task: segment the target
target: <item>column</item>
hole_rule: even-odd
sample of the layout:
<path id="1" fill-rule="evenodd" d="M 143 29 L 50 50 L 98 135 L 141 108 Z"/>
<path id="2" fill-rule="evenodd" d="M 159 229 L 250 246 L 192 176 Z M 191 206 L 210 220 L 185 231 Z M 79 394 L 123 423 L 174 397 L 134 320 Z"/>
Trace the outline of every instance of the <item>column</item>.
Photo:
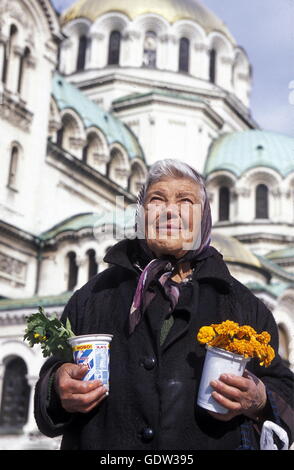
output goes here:
<path id="1" fill-rule="evenodd" d="M 179 42 L 177 37 L 171 34 L 164 34 L 159 37 L 157 52 L 157 66 L 159 69 L 163 69 L 167 70 L 176 71 L 178 70 L 179 50 Z"/>
<path id="2" fill-rule="evenodd" d="M 120 62 L 121 66 L 138 67 L 142 66 L 142 52 L 140 55 L 140 50 L 138 46 L 140 44 L 141 32 L 134 30 L 128 30 L 123 33 L 122 37 L 121 46 L 121 53 Z"/>
<path id="3" fill-rule="evenodd" d="M 59 69 L 61 73 L 68 74 L 72 72 L 73 70 L 72 71 L 71 57 L 73 49 L 73 42 L 68 38 L 62 42 L 60 53 L 60 62 Z"/>
<path id="4" fill-rule="evenodd" d="M 105 43 L 106 39 L 106 35 L 96 31 L 94 31 L 90 33 L 91 43 L 91 48 L 89 60 L 88 64 L 88 68 L 100 68 L 105 66 L 107 60 L 105 51 L 106 45 Z"/>
<path id="5" fill-rule="evenodd" d="M 31 90 L 30 84 L 35 82 L 34 81 L 31 76 L 33 72 L 36 68 L 36 60 L 30 53 L 29 55 L 24 62 L 22 73 L 22 85 L 20 95 L 21 99 L 25 101 L 25 103 L 28 103 L 28 108 L 30 109 L 32 108 L 31 101 L 33 97 L 34 91 L 35 90 Z"/>
<path id="6" fill-rule="evenodd" d="M 221 56 L 219 61 L 217 63 L 217 79 L 216 81 L 218 85 L 224 88 L 229 91 L 232 91 L 232 76 L 233 64 L 233 60 L 231 57 L 227 56 Z"/>
<path id="7" fill-rule="evenodd" d="M 3 35 L 2 36 L 0 31 L 0 33 L 0 82 L 2 82 L 3 72 L 4 65 L 5 51 L 5 44 L 6 40 L 4 36 Z"/>
<path id="8" fill-rule="evenodd" d="M 273 222 L 280 222 L 282 218 L 281 216 L 282 214 L 282 206 L 283 208 L 282 199 L 282 193 L 280 189 L 279 188 L 275 188 L 271 190 L 270 190 L 268 194 L 269 198 L 268 202 L 269 206 L 269 220 Z"/>
<path id="9" fill-rule="evenodd" d="M 78 267 L 78 270 L 77 283 L 75 287 L 75 290 L 80 288 L 85 284 L 88 282 L 88 257 L 85 253 L 85 255 L 77 255 L 76 258 L 76 263 Z"/>
<path id="10" fill-rule="evenodd" d="M 209 63 L 210 59 L 209 50 L 208 46 L 204 43 L 196 42 L 195 44 L 191 43 L 190 58 L 190 71 L 191 75 L 207 80 L 209 80 Z"/>
<path id="11" fill-rule="evenodd" d="M 24 52 L 24 49 L 19 47 L 20 46 L 14 46 L 9 58 L 7 74 L 7 78 L 6 85 L 7 83 L 7 88 L 10 92 L 15 93 L 17 92 L 18 80 L 19 76 L 19 72 L 21 57 Z"/>
<path id="12" fill-rule="evenodd" d="M 26 434 L 33 433 L 38 431 L 37 425 L 34 416 L 34 401 L 35 387 L 38 380 L 38 376 L 27 376 L 27 380 L 28 384 L 30 387 L 30 399 L 28 413 L 28 420 L 24 427 L 23 428 L 24 433 Z"/>

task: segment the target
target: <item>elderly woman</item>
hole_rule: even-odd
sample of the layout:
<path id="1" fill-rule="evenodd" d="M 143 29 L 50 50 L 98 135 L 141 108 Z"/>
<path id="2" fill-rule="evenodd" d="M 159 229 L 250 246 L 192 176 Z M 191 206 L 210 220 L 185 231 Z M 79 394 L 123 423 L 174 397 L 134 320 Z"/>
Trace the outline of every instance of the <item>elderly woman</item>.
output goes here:
<path id="1" fill-rule="evenodd" d="M 46 362 L 41 371 L 35 394 L 35 415 L 40 431 L 51 437 L 63 434 L 62 449 L 191 450 L 214 450 L 259 449 L 259 433 L 264 420 L 271 420 L 286 430 L 291 439 L 291 426 L 293 398 L 293 375 L 283 364 L 278 354 L 268 368 L 262 367 L 252 358 L 243 377 L 221 375 L 213 384 L 213 398 L 228 410 L 227 414 L 218 414 L 198 407 L 196 402 L 206 349 L 195 340 L 200 326 L 229 320 L 250 325 L 259 332 L 266 330 L 271 333 L 273 349 L 278 350 L 278 334 L 273 316 L 251 292 L 231 276 L 220 254 L 210 244 L 211 221 L 210 208 L 203 180 L 198 173 L 184 163 L 173 160 L 163 160 L 153 165 L 138 199 L 137 222 L 137 238 L 121 240 L 108 253 L 104 260 L 112 266 L 96 276 L 74 294 L 64 310 L 63 319 L 69 318 L 74 332 L 78 335 L 93 333 L 108 333 L 113 335 L 110 360 L 110 392 L 98 381 L 81 381 L 87 369 L 72 363 L 61 363 L 53 357 Z"/>

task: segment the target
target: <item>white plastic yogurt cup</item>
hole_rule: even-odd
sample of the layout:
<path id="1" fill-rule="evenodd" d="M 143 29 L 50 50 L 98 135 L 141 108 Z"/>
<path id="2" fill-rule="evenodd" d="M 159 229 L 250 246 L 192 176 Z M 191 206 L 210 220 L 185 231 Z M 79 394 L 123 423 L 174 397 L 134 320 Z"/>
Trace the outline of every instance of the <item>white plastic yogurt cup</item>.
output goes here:
<path id="1" fill-rule="evenodd" d="M 228 413 L 228 410 L 215 401 L 211 394 L 215 390 L 210 386 L 210 382 L 214 380 L 218 380 L 221 375 L 226 373 L 238 376 L 242 376 L 244 372 L 246 365 L 250 360 L 250 358 L 244 358 L 244 357 L 222 349 L 208 346 L 207 349 L 198 394 L 197 403 L 200 407 L 219 413 L 224 414 Z"/>
<path id="2" fill-rule="evenodd" d="M 75 336 L 68 339 L 73 351 L 73 359 L 76 364 L 87 365 L 88 370 L 83 379 L 84 381 L 93 380 L 100 380 L 109 391 L 109 358 L 110 342 L 112 341 L 113 335 L 105 334 L 92 334 L 90 335 L 85 335 Z"/>

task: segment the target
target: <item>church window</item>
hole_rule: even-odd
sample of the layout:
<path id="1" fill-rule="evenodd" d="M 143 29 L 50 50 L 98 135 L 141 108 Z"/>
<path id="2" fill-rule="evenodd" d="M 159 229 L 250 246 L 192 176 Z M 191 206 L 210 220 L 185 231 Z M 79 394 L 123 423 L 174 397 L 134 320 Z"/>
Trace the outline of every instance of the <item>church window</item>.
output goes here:
<path id="1" fill-rule="evenodd" d="M 215 49 L 212 49 L 210 52 L 209 71 L 209 79 L 211 83 L 215 83 L 216 81 L 216 67 L 217 57 L 217 53 Z"/>
<path id="2" fill-rule="evenodd" d="M 256 188 L 256 219 L 268 219 L 269 215 L 268 210 L 268 188 L 267 186 L 263 184 L 259 184 Z"/>
<path id="3" fill-rule="evenodd" d="M 91 249 L 87 251 L 88 261 L 88 278 L 89 280 L 98 273 L 98 264 L 96 261 L 96 255 L 95 250 Z"/>
<path id="4" fill-rule="evenodd" d="M 27 423 L 28 415 L 30 396 L 30 387 L 27 380 L 27 368 L 25 362 L 19 357 L 14 357 L 9 360 L 6 365 L 3 382 L 0 418 L 0 427 L 6 432 L 18 432 Z"/>
<path id="5" fill-rule="evenodd" d="M 128 188 L 131 193 L 137 196 L 142 187 L 143 183 L 144 185 L 145 176 L 144 172 L 140 165 L 137 164 L 139 163 L 134 163 L 131 168 L 131 170 L 128 183 Z"/>
<path id="6" fill-rule="evenodd" d="M 110 153 L 110 160 L 107 165 L 107 176 L 113 181 L 117 184 L 121 186 L 126 188 L 128 184 L 128 179 L 129 173 L 126 167 L 125 159 L 121 150 L 117 148 L 113 148 Z"/>
<path id="7" fill-rule="evenodd" d="M 81 35 L 79 39 L 78 49 L 77 62 L 77 68 L 76 66 L 77 71 L 81 71 L 85 69 L 86 56 L 88 41 L 87 37 L 85 35 Z"/>
<path id="8" fill-rule="evenodd" d="M 75 148 L 74 145 L 75 140 L 79 137 L 80 133 L 79 126 L 77 120 L 77 118 L 68 113 L 65 113 L 62 118 L 62 124 L 61 128 L 57 131 L 56 140 L 57 145 L 61 148 L 70 153 L 74 153 Z"/>
<path id="9" fill-rule="evenodd" d="M 108 65 L 118 65 L 119 63 L 120 52 L 121 34 L 119 31 L 112 31 L 110 35 L 109 43 L 108 60 Z"/>
<path id="10" fill-rule="evenodd" d="M 2 83 L 6 84 L 7 77 L 8 59 L 8 46 L 9 45 L 5 44 L 3 46 L 3 56 L 2 73 Z"/>
<path id="11" fill-rule="evenodd" d="M 97 170 L 101 171 L 103 167 L 104 158 L 103 145 L 100 136 L 93 132 L 87 135 L 87 142 L 83 149 L 83 161 Z"/>
<path id="12" fill-rule="evenodd" d="M 189 72 L 189 61 L 190 45 L 190 41 L 186 38 L 184 37 L 180 39 L 179 59 L 179 71 L 184 72 Z"/>
<path id="13" fill-rule="evenodd" d="M 7 83 L 8 73 L 9 63 L 11 63 L 12 57 L 12 50 L 17 34 L 18 31 L 16 26 L 13 23 L 10 28 L 10 30 L 9 39 L 4 48 L 3 68 L 2 69 L 2 81 L 5 85 Z"/>
<path id="14" fill-rule="evenodd" d="M 19 68 L 18 83 L 17 90 L 19 94 L 21 94 L 24 81 L 24 77 L 27 59 L 29 58 L 30 54 L 30 49 L 27 47 L 26 47 L 23 54 L 21 55 L 20 60 Z"/>
<path id="15" fill-rule="evenodd" d="M 152 32 L 153 31 L 148 31 L 145 36 L 144 42 L 143 61 L 143 66 L 149 68 L 156 68 L 157 45 L 157 40 L 156 33 Z"/>
<path id="16" fill-rule="evenodd" d="M 224 186 L 220 188 L 219 193 L 219 221 L 227 221 L 229 220 L 230 212 L 230 192 L 228 187 Z"/>
<path id="17" fill-rule="evenodd" d="M 68 265 L 68 283 L 67 290 L 69 291 L 73 291 L 77 283 L 78 273 L 78 267 L 76 259 L 76 253 L 72 252 L 67 253 Z"/>
<path id="18" fill-rule="evenodd" d="M 10 163 L 8 181 L 8 187 L 12 189 L 17 189 L 17 177 L 19 162 L 19 151 L 18 147 L 14 145 L 11 150 Z"/>

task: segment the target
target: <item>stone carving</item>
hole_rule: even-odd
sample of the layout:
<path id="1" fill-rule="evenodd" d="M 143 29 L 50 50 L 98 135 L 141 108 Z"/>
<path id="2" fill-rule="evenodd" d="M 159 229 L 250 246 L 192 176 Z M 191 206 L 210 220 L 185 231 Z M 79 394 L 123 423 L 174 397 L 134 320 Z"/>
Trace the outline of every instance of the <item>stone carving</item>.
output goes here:
<path id="1" fill-rule="evenodd" d="M 33 118 L 33 114 L 26 108 L 21 100 L 17 100 L 17 97 L 10 93 L 6 90 L 2 91 L 0 90 L 0 116 L 10 122 L 17 127 L 18 127 L 25 131 L 29 131 L 31 123 Z"/>
<path id="2" fill-rule="evenodd" d="M 0 272 L 4 273 L 14 279 L 18 281 L 25 281 L 27 264 L 26 263 L 0 252 Z"/>
<path id="3" fill-rule="evenodd" d="M 10 0 L 5 0 L 7 1 L 2 1 L 0 7 L 0 16 L 2 19 L 4 15 L 8 15 L 12 18 L 16 20 L 25 30 L 29 31 L 31 38 L 32 36 L 32 31 L 34 30 L 34 26 L 32 21 L 28 16 L 28 11 L 24 12 L 19 2 L 18 3 Z"/>

